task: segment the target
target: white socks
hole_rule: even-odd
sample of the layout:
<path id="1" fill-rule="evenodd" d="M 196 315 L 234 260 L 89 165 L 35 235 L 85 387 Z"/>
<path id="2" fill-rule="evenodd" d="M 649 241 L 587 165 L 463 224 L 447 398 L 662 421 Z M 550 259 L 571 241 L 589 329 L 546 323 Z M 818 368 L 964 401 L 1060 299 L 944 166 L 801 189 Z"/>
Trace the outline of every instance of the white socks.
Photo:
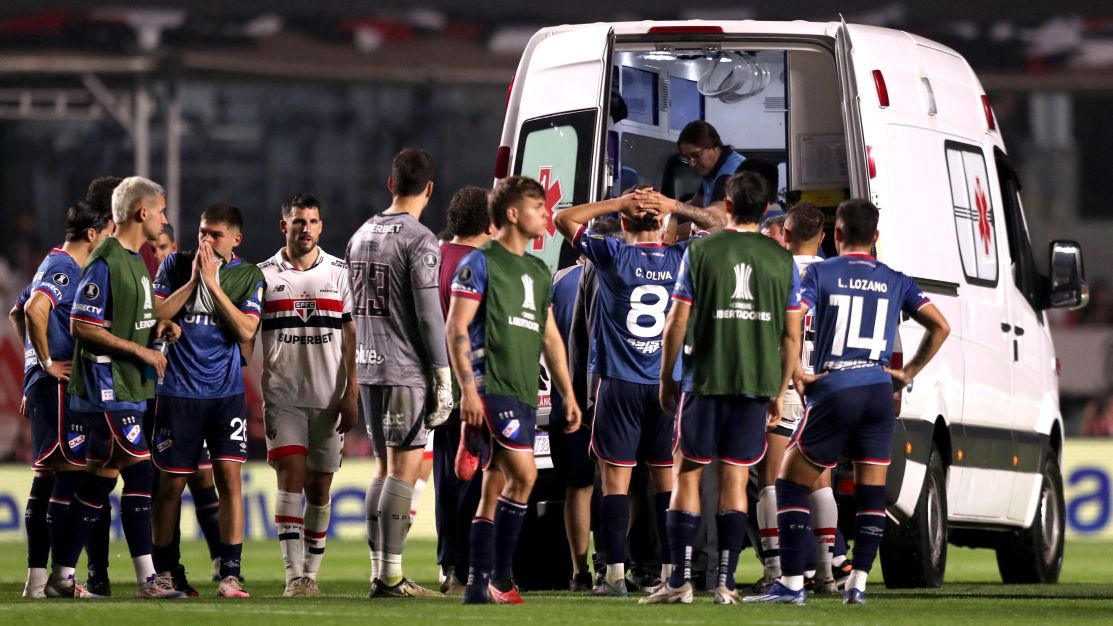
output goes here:
<path id="1" fill-rule="evenodd" d="M 815 579 L 822 581 L 832 578 L 832 561 L 838 517 L 837 507 L 832 489 L 828 487 L 814 491 L 809 496 L 812 514 L 812 524 L 816 545 L 816 570 Z"/>
<path id="2" fill-rule="evenodd" d="M 771 486 L 763 488 L 760 492 L 757 507 L 757 523 L 759 530 L 764 569 L 764 575 L 766 579 L 775 579 L 781 576 L 781 570 L 779 552 L 779 536 L 777 514 L 777 503 L 775 487 Z"/>
<path id="3" fill-rule="evenodd" d="M 302 516 L 302 493 L 292 493 L 279 490 L 277 494 L 274 520 L 286 571 L 286 578 L 287 582 L 294 578 L 302 577 L 305 563 L 303 545 L 304 518 Z"/>
<path id="4" fill-rule="evenodd" d="M 132 558 L 133 563 L 138 584 L 143 584 L 156 574 L 153 562 L 152 555 L 148 554 Z"/>
<path id="5" fill-rule="evenodd" d="M 865 592 L 868 573 L 855 569 L 850 574 L 846 583 L 846 588 L 849 589 L 853 588 L 863 592 Z"/>
<path id="6" fill-rule="evenodd" d="M 331 502 L 320 506 L 311 504 L 307 501 L 304 514 L 304 541 L 305 547 L 304 575 L 315 579 L 324 555 L 331 513 Z"/>

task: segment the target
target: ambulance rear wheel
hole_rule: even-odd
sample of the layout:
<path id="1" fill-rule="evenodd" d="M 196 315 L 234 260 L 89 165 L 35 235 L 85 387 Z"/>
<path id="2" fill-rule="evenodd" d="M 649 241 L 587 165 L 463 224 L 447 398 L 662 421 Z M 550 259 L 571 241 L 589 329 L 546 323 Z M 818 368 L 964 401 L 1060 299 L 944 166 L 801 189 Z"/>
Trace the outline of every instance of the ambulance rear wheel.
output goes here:
<path id="1" fill-rule="evenodd" d="M 913 515 L 901 521 L 899 525 L 889 520 L 880 550 L 880 554 L 886 588 L 937 588 L 942 587 L 947 557 L 947 518 L 946 475 L 941 454 L 933 442 L 920 495 Z"/>

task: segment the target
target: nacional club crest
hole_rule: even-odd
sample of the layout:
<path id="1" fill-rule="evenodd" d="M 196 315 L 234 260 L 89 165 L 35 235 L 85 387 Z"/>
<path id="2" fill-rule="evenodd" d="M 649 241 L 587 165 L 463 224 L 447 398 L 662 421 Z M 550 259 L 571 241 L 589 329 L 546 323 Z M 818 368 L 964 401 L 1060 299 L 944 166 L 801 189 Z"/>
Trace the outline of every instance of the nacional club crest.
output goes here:
<path id="1" fill-rule="evenodd" d="M 303 322 L 307 322 L 310 317 L 315 313 L 316 307 L 316 300 L 310 293 L 305 292 L 293 301 L 293 310 Z"/>

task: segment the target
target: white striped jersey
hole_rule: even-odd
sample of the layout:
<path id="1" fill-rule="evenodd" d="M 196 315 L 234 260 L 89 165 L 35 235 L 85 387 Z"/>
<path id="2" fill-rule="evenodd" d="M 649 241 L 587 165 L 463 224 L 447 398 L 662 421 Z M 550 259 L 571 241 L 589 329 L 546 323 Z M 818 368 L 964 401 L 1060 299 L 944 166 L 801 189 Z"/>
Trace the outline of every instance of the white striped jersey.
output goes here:
<path id="1" fill-rule="evenodd" d="M 281 406 L 292 406 L 323 409 L 335 406 L 346 389 L 347 376 L 342 357 L 342 325 L 352 321 L 352 298 L 347 265 L 344 260 L 320 251 L 317 261 L 311 268 L 299 272 L 286 259 L 282 249 L 272 257 L 259 264 L 266 282 L 261 326 L 263 357 L 262 392 L 265 403 Z"/>

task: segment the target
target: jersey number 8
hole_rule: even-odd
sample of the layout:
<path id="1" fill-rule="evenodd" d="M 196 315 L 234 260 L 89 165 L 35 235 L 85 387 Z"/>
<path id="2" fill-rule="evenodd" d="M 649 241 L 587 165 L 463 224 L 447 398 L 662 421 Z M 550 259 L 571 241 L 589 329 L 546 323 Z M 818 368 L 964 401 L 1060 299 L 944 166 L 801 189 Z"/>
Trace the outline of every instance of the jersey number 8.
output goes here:
<path id="1" fill-rule="evenodd" d="M 636 337 L 644 339 L 659 337 L 664 328 L 666 312 L 669 301 L 669 294 L 665 287 L 658 285 L 644 285 L 636 287 L 630 294 L 630 310 L 627 317 L 627 328 L 629 333 Z M 647 326 L 640 324 L 642 318 L 651 318 L 651 324 Z M 649 295 L 656 296 L 656 301 L 647 304 L 646 300 Z"/>

